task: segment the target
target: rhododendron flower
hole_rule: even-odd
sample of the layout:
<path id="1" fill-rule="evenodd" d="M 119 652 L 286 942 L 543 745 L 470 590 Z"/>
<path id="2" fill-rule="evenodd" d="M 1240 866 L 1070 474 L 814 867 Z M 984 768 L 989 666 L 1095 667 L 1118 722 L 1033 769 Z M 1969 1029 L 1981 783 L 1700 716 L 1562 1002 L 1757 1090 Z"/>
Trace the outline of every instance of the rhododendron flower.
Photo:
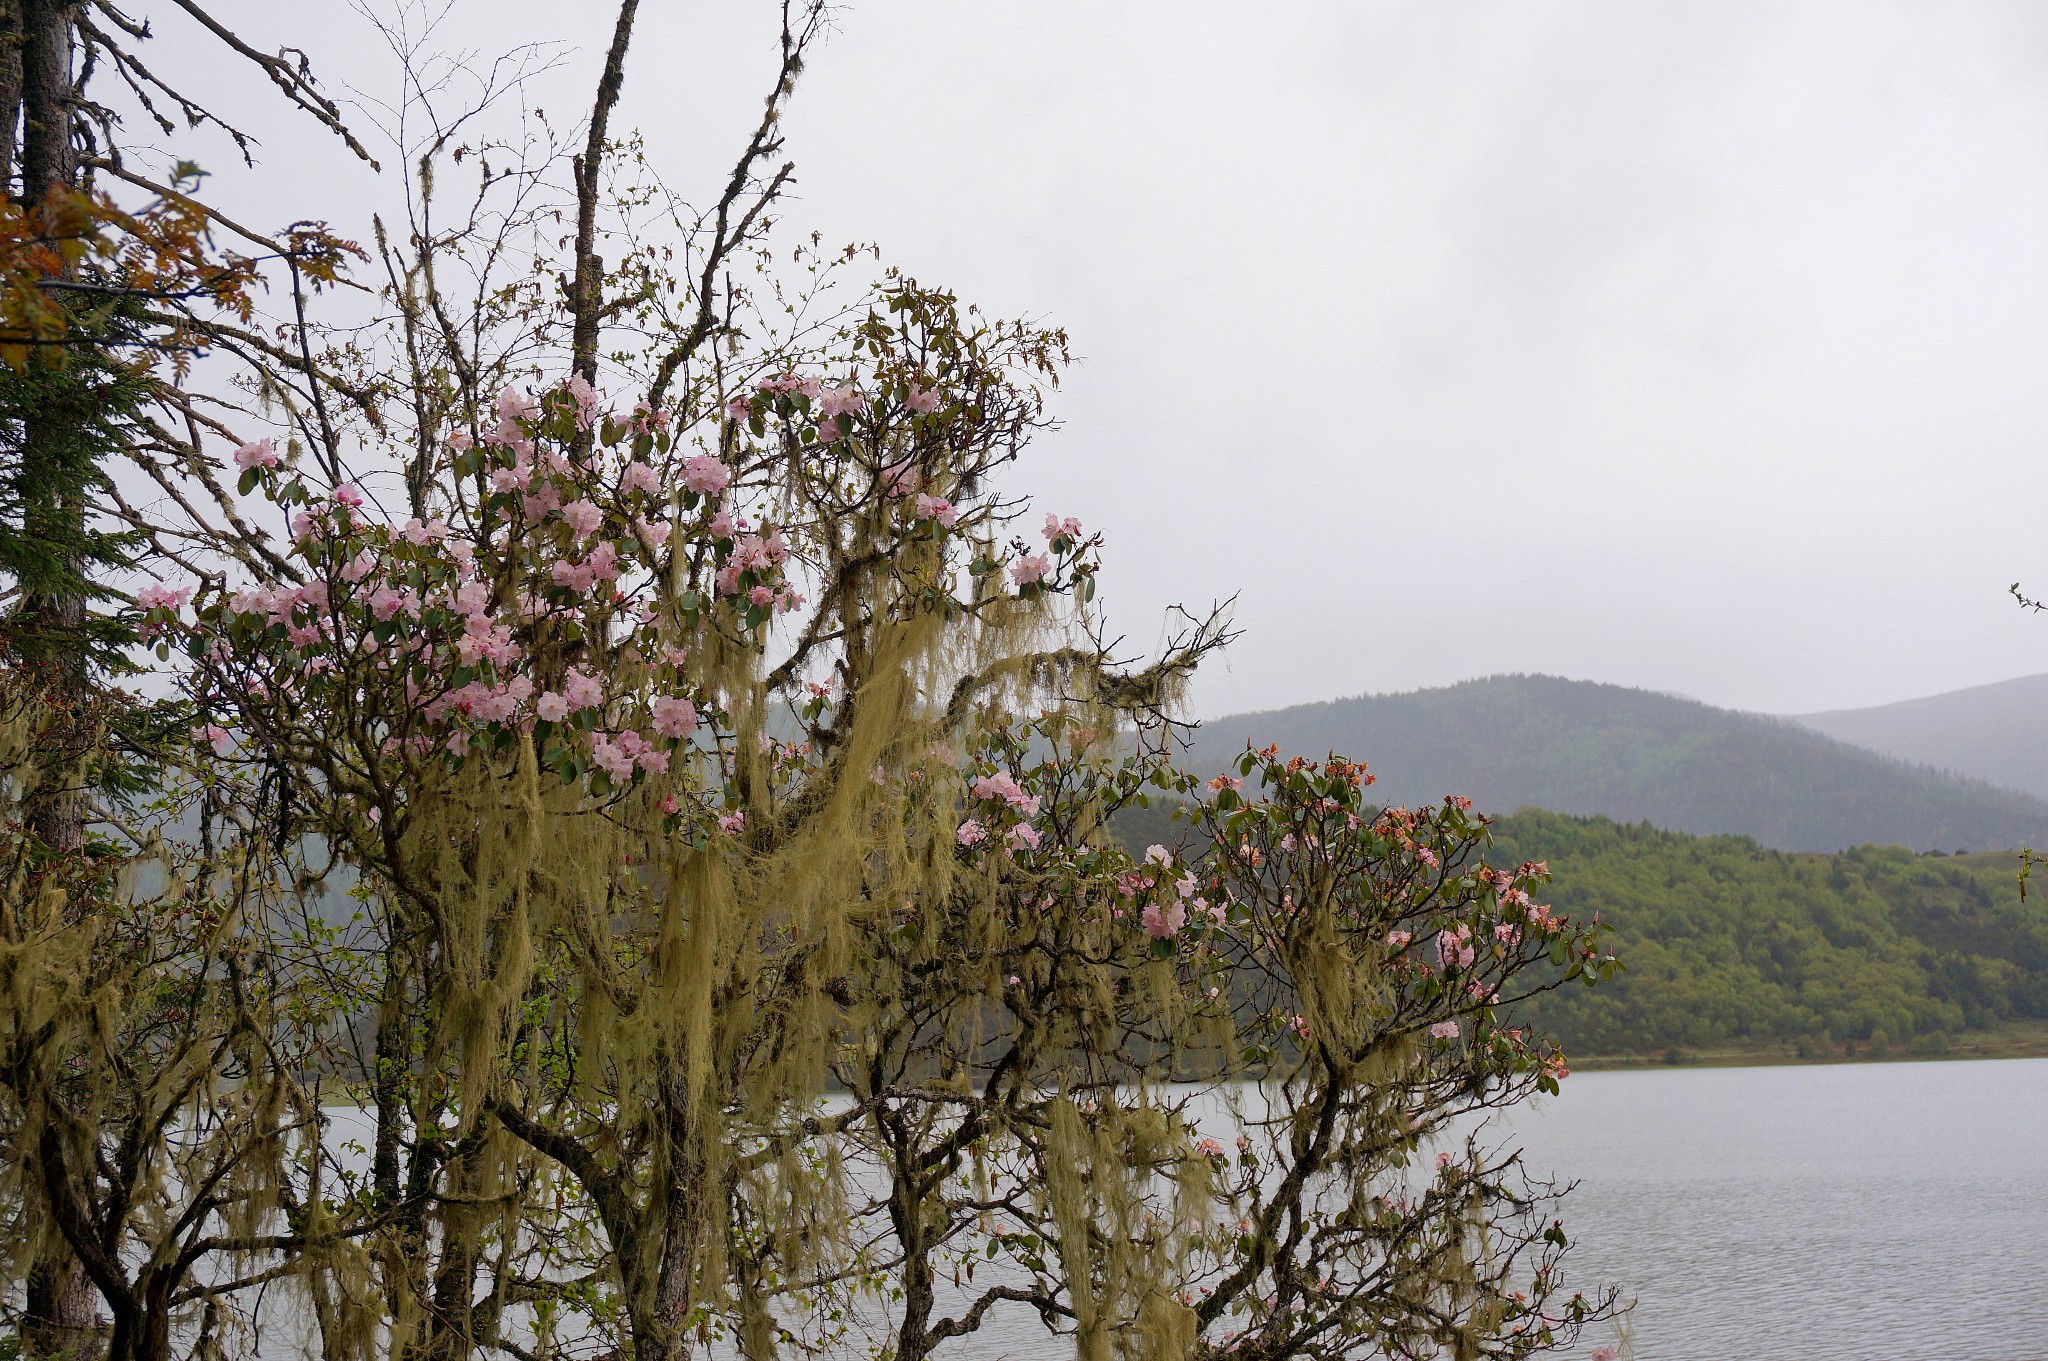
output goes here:
<path id="1" fill-rule="evenodd" d="M 1041 835 L 1035 827 L 1027 821 L 1012 827 L 1007 836 L 1009 847 L 1014 851 L 1025 846 L 1035 850 L 1041 845 Z"/>
<path id="2" fill-rule="evenodd" d="M 1412 940 L 1412 936 L 1410 932 L 1403 930 L 1395 930 L 1388 932 L 1385 942 L 1391 947 L 1397 949 L 1406 947 Z"/>
<path id="3" fill-rule="evenodd" d="M 586 565 L 594 579 L 609 581 L 615 579 L 620 573 L 620 562 L 616 547 L 611 542 L 601 542 L 592 551 Z"/>
<path id="4" fill-rule="evenodd" d="M 406 605 L 406 594 L 388 585 L 383 585 L 376 588 L 369 597 L 368 604 L 373 615 L 379 622 L 388 622 Z"/>
<path id="5" fill-rule="evenodd" d="M 655 700 L 651 708 L 652 727 L 660 734 L 674 740 L 688 739 L 697 730 L 700 720 L 694 703 L 686 698 L 664 695 Z"/>
<path id="6" fill-rule="evenodd" d="M 971 818 L 960 823 L 956 831 L 956 841 L 960 846 L 969 847 L 979 844 L 986 839 L 987 829 L 977 820 Z"/>
<path id="7" fill-rule="evenodd" d="M 664 814 L 673 815 L 679 811 L 680 805 L 677 799 L 673 795 L 663 796 L 659 803 L 659 807 Z"/>
<path id="8" fill-rule="evenodd" d="M 294 539 L 302 541 L 312 537 L 316 528 L 316 523 L 313 517 L 308 511 L 301 509 L 293 514 L 290 522 Z"/>
<path id="9" fill-rule="evenodd" d="M 602 734 L 593 732 L 590 736 L 591 757 L 593 762 L 614 782 L 623 783 L 631 779 L 635 766 L 634 755 L 622 746 L 613 743 Z"/>
<path id="10" fill-rule="evenodd" d="M 707 531 L 713 538 L 728 539 L 733 537 L 736 529 L 734 520 L 728 511 L 721 509 L 714 516 L 707 526 Z"/>
<path id="11" fill-rule="evenodd" d="M 1195 1145 L 1194 1152 L 1199 1156 L 1214 1158 L 1225 1157 L 1225 1148 L 1219 1141 L 1213 1138 L 1204 1138 Z"/>
<path id="12" fill-rule="evenodd" d="M 449 432 L 445 438 L 447 445 L 458 452 L 464 451 L 470 448 L 473 442 L 471 435 L 466 429 L 457 428 Z"/>
<path id="13" fill-rule="evenodd" d="M 731 472 L 723 463 L 708 455 L 699 455 L 687 459 L 684 464 L 684 483 L 689 490 L 703 496 L 710 497 L 721 494 L 730 482 Z"/>
<path id="14" fill-rule="evenodd" d="M 757 606 L 768 605 L 774 600 L 775 594 L 772 589 L 764 585 L 758 585 L 751 588 L 748 594 L 749 602 Z"/>
<path id="15" fill-rule="evenodd" d="M 818 424 L 815 431 L 815 437 L 818 443 L 827 444 L 837 441 L 841 436 L 841 428 L 837 420 L 833 418 L 827 418 Z"/>
<path id="16" fill-rule="evenodd" d="M 1429 847 L 1419 847 L 1415 852 L 1417 859 L 1432 869 L 1437 868 L 1439 863 L 1438 858 Z"/>
<path id="17" fill-rule="evenodd" d="M 1167 939 L 1178 933 L 1185 924 L 1187 914 L 1185 904 L 1175 901 L 1163 907 L 1157 903 L 1146 903 L 1141 916 L 1142 925 L 1147 934 L 1156 939 Z"/>
<path id="18" fill-rule="evenodd" d="M 216 724 L 207 724 L 200 731 L 201 738 L 210 744 L 216 755 L 223 757 L 230 755 L 232 751 L 232 740 L 228 730 Z"/>
<path id="19" fill-rule="evenodd" d="M 1434 1037 L 1440 1039 L 1457 1039 L 1460 1033 L 1460 1028 L 1457 1022 L 1447 1020 L 1433 1024 L 1430 1028 L 1430 1034 Z"/>
<path id="20" fill-rule="evenodd" d="M 535 712 L 538 717 L 550 723 L 558 723 L 564 720 L 570 711 L 569 703 L 564 696 L 554 691 L 544 691 L 535 703 Z"/>
<path id="21" fill-rule="evenodd" d="M 911 495 L 917 488 L 919 479 L 917 465 L 910 459 L 881 470 L 880 474 L 882 489 L 887 497 L 895 499 Z"/>
<path id="22" fill-rule="evenodd" d="M 603 513 L 598 507 L 586 500 L 579 499 L 562 507 L 561 514 L 563 521 L 568 525 L 578 541 L 586 539 L 596 532 L 603 520 Z"/>
<path id="23" fill-rule="evenodd" d="M 570 667 L 565 674 L 564 696 L 571 708 L 579 710 L 599 706 L 603 701 L 603 689 L 600 680 L 576 667 Z"/>
<path id="24" fill-rule="evenodd" d="M 919 494 L 915 503 L 916 518 L 934 520 L 947 529 L 955 528 L 958 512 L 946 498 Z"/>
<path id="25" fill-rule="evenodd" d="M 575 422 L 580 430 L 589 430 L 595 424 L 600 398 L 596 391 L 581 374 L 574 374 L 565 382 L 565 388 L 577 407 Z"/>
<path id="26" fill-rule="evenodd" d="M 1043 536 L 1049 541 L 1064 537 L 1078 541 L 1081 531 L 1081 522 L 1076 517 L 1068 517 L 1064 519 L 1049 513 L 1042 529 Z"/>
<path id="27" fill-rule="evenodd" d="M 865 407 L 866 399 L 856 388 L 849 385 L 823 391 L 820 395 L 816 407 L 824 417 L 831 418 L 856 412 Z"/>
<path id="28" fill-rule="evenodd" d="M 727 402 L 724 409 L 729 419 L 735 422 L 745 422 L 750 418 L 751 410 L 749 401 L 744 397 L 736 396 Z"/>
<path id="29" fill-rule="evenodd" d="M 737 835 L 744 831 L 746 817 L 744 810 L 733 812 L 720 817 L 717 822 L 721 831 L 729 835 Z"/>
<path id="30" fill-rule="evenodd" d="M 636 491 L 648 494 L 656 493 L 660 487 L 659 477 L 654 468 L 646 463 L 637 460 L 627 465 L 622 475 L 621 484 L 622 491 Z"/>
<path id="31" fill-rule="evenodd" d="M 368 550 L 364 549 L 358 552 L 341 570 L 340 574 L 343 580 L 352 584 L 360 582 L 375 569 L 376 560 Z"/>
<path id="32" fill-rule="evenodd" d="M 141 588 L 137 593 L 136 600 L 138 605 L 146 609 L 162 609 L 177 610 L 182 608 L 192 596 L 192 587 L 174 589 L 157 583 L 152 583 Z"/>
<path id="33" fill-rule="evenodd" d="M 1010 575 L 1014 583 L 1020 587 L 1042 580 L 1051 569 L 1051 562 L 1044 554 L 1024 556 L 1011 566 Z"/>
<path id="34" fill-rule="evenodd" d="M 343 483 L 333 490 L 332 499 L 337 503 L 352 509 L 359 508 L 365 503 L 364 494 L 352 483 Z"/>
<path id="35" fill-rule="evenodd" d="M 664 774 L 669 768 L 669 756 L 657 748 L 647 747 L 634 754 L 634 759 L 643 771 L 652 774 Z"/>
<path id="36" fill-rule="evenodd" d="M 406 524 L 401 532 L 405 539 L 416 546 L 421 546 L 442 541 L 448 534 L 449 528 L 446 522 L 437 518 L 426 522 L 413 516 Z"/>
<path id="37" fill-rule="evenodd" d="M 1147 847 L 1144 858 L 1145 862 L 1166 866 L 1173 864 L 1173 856 L 1163 845 L 1153 844 Z"/>
<path id="38" fill-rule="evenodd" d="M 908 385 L 908 393 L 905 404 L 910 410 L 925 414 L 929 414 L 936 411 L 940 402 L 940 396 L 936 390 L 923 389 L 917 383 L 913 382 Z"/>
<path id="39" fill-rule="evenodd" d="M 280 461 L 275 451 L 275 442 L 269 437 L 244 445 L 236 450 L 233 457 L 237 468 L 244 471 L 259 467 L 272 468 L 278 467 Z"/>

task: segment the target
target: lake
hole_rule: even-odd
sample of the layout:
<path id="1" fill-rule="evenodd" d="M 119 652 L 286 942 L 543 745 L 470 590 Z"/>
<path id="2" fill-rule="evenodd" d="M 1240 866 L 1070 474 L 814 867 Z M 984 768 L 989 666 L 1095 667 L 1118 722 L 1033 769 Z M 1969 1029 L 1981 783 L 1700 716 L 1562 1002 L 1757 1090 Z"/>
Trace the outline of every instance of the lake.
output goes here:
<path id="1" fill-rule="evenodd" d="M 1566 1079 L 1561 1095 L 1517 1112 L 1499 1138 L 1524 1146 L 1532 1173 L 1580 1181 L 1565 1203 L 1565 1225 L 1578 1244 L 1567 1262 L 1567 1285 L 1588 1290 L 1612 1282 L 1637 1301 L 1629 1324 L 1635 1361 L 2048 1361 L 2048 1059 L 1579 1073 Z M 1073 1352 L 1022 1318 L 996 1323 L 940 1353 L 964 1361 L 1062 1361 Z M 281 1327 L 265 1354 L 294 1354 Z M 1589 1337 L 1577 1355 L 1616 1338 L 1608 1333 Z"/>
<path id="2" fill-rule="evenodd" d="M 1582 1180 L 1565 1205 L 1577 1284 L 1612 1280 L 1637 1300 L 1632 1322 L 1637 1361 L 2041 1361 L 2048 1356 L 2048 1059 L 1582 1073 L 1566 1079 L 1562 1094 L 1513 1121 L 1531 1166 Z"/>
<path id="3" fill-rule="evenodd" d="M 1610 1281 L 1636 1300 L 1629 1327 L 1635 1361 L 2048 1361 L 2048 1059 L 1579 1073 L 1566 1079 L 1561 1095 L 1519 1112 L 1501 1138 L 1524 1146 L 1532 1172 L 1580 1181 L 1565 1203 L 1564 1220 L 1577 1245 L 1568 1260 L 1568 1284 L 1585 1290 Z M 973 1338 L 955 1354 L 976 1361 L 1047 1361 L 1072 1355 L 1027 1325 Z M 1576 1355 L 1617 1339 L 1612 1331 L 1589 1336 Z"/>

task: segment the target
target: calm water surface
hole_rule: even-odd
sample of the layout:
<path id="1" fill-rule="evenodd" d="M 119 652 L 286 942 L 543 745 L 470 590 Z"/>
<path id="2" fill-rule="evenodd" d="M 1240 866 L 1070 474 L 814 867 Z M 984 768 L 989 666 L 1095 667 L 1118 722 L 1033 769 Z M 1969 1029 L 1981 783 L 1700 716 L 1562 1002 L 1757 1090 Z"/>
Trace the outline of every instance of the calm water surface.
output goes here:
<path id="1" fill-rule="evenodd" d="M 1568 1263 L 1574 1289 L 1613 1283 L 1637 1301 L 1628 1326 L 1636 1361 L 2048 1361 L 2048 1059 L 1582 1073 L 1569 1077 L 1560 1096 L 1518 1114 L 1498 1137 L 1524 1147 L 1532 1171 L 1580 1181 L 1563 1213 L 1576 1245 Z M 961 1354 L 983 1361 L 1037 1361 L 1071 1355 L 1026 1325 L 978 1337 Z M 1578 1354 L 1617 1338 L 1609 1333 L 1588 1338 Z"/>
<path id="2" fill-rule="evenodd" d="M 1634 1298 L 1634 1355 L 1642 1361 L 2041 1361 L 2048 1356 L 2048 1059 L 1585 1073 L 1567 1079 L 1561 1096 L 1516 1117 L 1511 1130 L 1534 1168 L 1581 1180 L 1564 1213 L 1574 1240 L 1574 1285 L 1612 1281 Z"/>

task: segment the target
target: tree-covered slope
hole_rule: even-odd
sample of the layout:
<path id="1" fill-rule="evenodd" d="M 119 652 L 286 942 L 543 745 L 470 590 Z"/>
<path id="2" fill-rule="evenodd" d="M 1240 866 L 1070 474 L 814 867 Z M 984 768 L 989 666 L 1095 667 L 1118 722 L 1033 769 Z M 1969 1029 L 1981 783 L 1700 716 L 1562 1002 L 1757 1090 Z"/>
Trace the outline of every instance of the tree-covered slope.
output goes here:
<path id="1" fill-rule="evenodd" d="M 1870 708 L 1799 715 L 1794 721 L 1824 734 L 1904 760 L 1923 764 L 2048 798 L 2048 673 Z"/>
<path id="2" fill-rule="evenodd" d="M 1597 989 L 1570 988 L 1534 1003 L 1532 1017 L 1581 1053 L 1651 1052 L 1671 1047 L 1805 1040 L 1822 1047 L 1879 1036 L 1894 1044 L 2020 1017 L 2048 1017 L 2048 906 L 2038 894 L 2022 901 L 2015 879 L 2018 856 L 2002 853 L 1952 857 L 1871 845 L 1828 856 L 1769 851 L 1746 837 L 1705 837 L 1529 810 L 1500 820 L 1493 829 L 1498 860 L 1545 859 L 1555 876 L 1548 898 L 1558 910 L 1608 921 L 1625 971 Z"/>
<path id="3" fill-rule="evenodd" d="M 1903 762 L 1844 743 L 1787 720 L 1731 711 L 1648 691 L 1540 676 L 1503 676 L 1403 694 L 1366 696 L 1213 720 L 1196 730 L 1186 759 L 1190 770 L 1219 770 L 1250 741 L 1317 758 L 1333 751 L 1368 762 L 1390 802 L 1422 802 L 1459 792 L 1483 808 L 1506 811 L 1525 806 L 1634 821 L 1700 834 L 1739 834 L 1787 851 L 1831 851 L 1872 842 L 1948 851 L 2001 849 L 2048 842 L 2048 801 Z"/>

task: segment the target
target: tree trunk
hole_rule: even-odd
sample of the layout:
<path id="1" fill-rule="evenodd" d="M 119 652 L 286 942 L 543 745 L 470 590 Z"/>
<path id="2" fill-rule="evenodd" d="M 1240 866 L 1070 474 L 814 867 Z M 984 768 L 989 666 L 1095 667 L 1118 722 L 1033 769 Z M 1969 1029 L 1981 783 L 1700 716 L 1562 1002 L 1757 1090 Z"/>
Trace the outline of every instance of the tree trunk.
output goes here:
<path id="1" fill-rule="evenodd" d="M 0 63 L 0 82 L 14 86 L 0 95 L 18 94 L 20 113 L 20 192 L 25 202 L 39 202 L 53 185 L 74 186 L 77 173 L 72 138 L 73 96 L 72 68 L 76 5 L 68 0 L 13 0 L 0 10 L 0 20 L 11 21 L 13 42 Z M 57 1238 L 30 1273 L 22 1327 L 23 1342 L 31 1355 L 98 1356 L 101 1344 L 97 1294 L 77 1257 Z M 82 850 L 86 813 L 83 792 L 67 785 L 37 798 L 29 811 L 30 829 L 54 858 L 69 858 Z M 84 621 L 85 599 L 75 591 L 35 597 L 23 603 L 25 630 L 47 642 L 78 633 Z M 55 702 L 82 718 L 86 678 L 83 649 L 62 646 L 40 650 L 57 661 Z M 84 506 L 73 498 L 31 511 L 60 528 L 83 524 Z M 32 423 L 25 433 L 28 459 L 50 445 L 55 432 Z M 10 106 L 6 139 L 10 153 L 16 147 Z"/>

